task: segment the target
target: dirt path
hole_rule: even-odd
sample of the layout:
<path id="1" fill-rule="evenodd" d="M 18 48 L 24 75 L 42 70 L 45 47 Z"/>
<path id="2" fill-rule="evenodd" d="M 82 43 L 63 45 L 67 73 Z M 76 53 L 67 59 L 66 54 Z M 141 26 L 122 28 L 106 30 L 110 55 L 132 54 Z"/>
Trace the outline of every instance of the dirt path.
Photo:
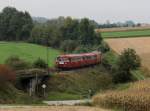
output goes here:
<path id="1" fill-rule="evenodd" d="M 17 106 L 19 107 L 11 106 L 7 107 L 7 106 L 2 107 L 1 105 L 0 110 L 1 111 L 110 111 L 112 110 L 107 110 L 99 108 L 92 107 L 78 106 Z"/>
<path id="2" fill-rule="evenodd" d="M 89 99 L 84 99 L 86 100 L 73 100 L 59 101 L 44 101 L 44 103 L 45 103 L 52 106 L 53 105 L 58 106 L 62 105 L 66 105 L 69 106 L 67 105 L 71 106 L 84 103 L 89 103 L 93 102 Z"/>

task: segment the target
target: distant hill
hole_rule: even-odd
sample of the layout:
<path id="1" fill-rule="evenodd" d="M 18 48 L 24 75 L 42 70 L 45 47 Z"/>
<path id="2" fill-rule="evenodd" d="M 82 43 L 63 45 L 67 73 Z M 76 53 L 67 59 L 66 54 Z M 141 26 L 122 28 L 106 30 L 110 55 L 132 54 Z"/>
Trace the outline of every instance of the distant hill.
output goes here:
<path id="1" fill-rule="evenodd" d="M 44 17 L 32 17 L 33 21 L 40 23 L 44 23 L 48 21 L 50 19 L 48 19 Z"/>
<path id="2" fill-rule="evenodd" d="M 0 64 L 3 64 L 8 57 L 16 55 L 23 59 L 27 61 L 32 62 L 38 58 L 40 57 L 41 58 L 45 60 L 46 62 L 46 57 L 47 53 L 46 52 L 47 48 L 43 46 L 34 44 L 26 43 L 9 42 L 8 42 L 0 42 Z M 61 53 L 57 50 L 50 48 L 49 49 L 49 66 L 54 66 L 56 56 L 60 54 Z"/>

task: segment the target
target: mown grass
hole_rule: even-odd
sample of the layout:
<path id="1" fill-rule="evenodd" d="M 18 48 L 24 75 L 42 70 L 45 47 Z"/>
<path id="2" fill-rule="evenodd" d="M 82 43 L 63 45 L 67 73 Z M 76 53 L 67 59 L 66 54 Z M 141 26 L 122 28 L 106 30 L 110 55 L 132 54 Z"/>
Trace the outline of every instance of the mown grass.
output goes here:
<path id="1" fill-rule="evenodd" d="M 142 37 L 149 36 L 150 36 L 150 29 L 148 30 L 141 30 L 127 31 L 120 31 L 116 32 L 118 31 L 110 32 L 102 32 L 101 34 L 103 38 L 122 38 L 135 37 L 140 37 L 144 36 Z"/>
<path id="2" fill-rule="evenodd" d="M 15 42 L 0 42 L 0 63 L 3 64 L 8 57 L 13 56 L 18 56 L 23 59 L 29 62 L 32 62 L 36 60 L 37 58 L 41 58 L 45 60 L 46 62 L 47 55 L 46 50 L 47 52 L 47 48 L 46 47 L 34 44 L 25 43 Z M 48 61 L 49 66 L 54 66 L 54 63 L 56 56 L 60 54 L 60 51 L 50 48 L 49 49 L 49 63 Z"/>
<path id="3" fill-rule="evenodd" d="M 50 101 L 61 100 L 78 100 L 83 99 L 82 96 L 76 94 L 72 94 L 63 92 L 49 92 L 48 95 L 49 96 L 45 99 Z"/>

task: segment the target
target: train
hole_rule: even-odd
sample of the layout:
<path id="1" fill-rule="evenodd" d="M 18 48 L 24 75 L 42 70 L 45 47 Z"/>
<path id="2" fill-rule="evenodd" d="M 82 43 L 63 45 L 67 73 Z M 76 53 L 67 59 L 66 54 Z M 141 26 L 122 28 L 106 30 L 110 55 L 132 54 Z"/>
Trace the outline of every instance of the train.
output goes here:
<path id="1" fill-rule="evenodd" d="M 94 52 L 89 53 L 75 54 L 71 54 L 61 55 L 56 58 L 56 67 L 62 69 L 68 69 L 79 68 L 92 65 L 99 64 L 101 62 L 102 54 L 101 52 L 96 51 Z"/>

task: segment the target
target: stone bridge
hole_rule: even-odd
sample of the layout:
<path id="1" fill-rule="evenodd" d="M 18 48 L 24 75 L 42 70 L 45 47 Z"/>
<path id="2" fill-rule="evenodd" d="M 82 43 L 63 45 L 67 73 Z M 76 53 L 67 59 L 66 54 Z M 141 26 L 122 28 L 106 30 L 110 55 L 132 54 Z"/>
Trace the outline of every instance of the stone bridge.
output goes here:
<path id="1" fill-rule="evenodd" d="M 29 92 L 29 94 L 30 96 L 35 95 L 36 91 L 38 91 L 38 86 L 44 82 L 49 76 L 50 75 L 48 70 L 38 69 L 30 69 L 26 70 L 20 70 L 16 72 L 16 78 L 19 79 L 21 84 L 23 88 L 24 89 Z"/>

